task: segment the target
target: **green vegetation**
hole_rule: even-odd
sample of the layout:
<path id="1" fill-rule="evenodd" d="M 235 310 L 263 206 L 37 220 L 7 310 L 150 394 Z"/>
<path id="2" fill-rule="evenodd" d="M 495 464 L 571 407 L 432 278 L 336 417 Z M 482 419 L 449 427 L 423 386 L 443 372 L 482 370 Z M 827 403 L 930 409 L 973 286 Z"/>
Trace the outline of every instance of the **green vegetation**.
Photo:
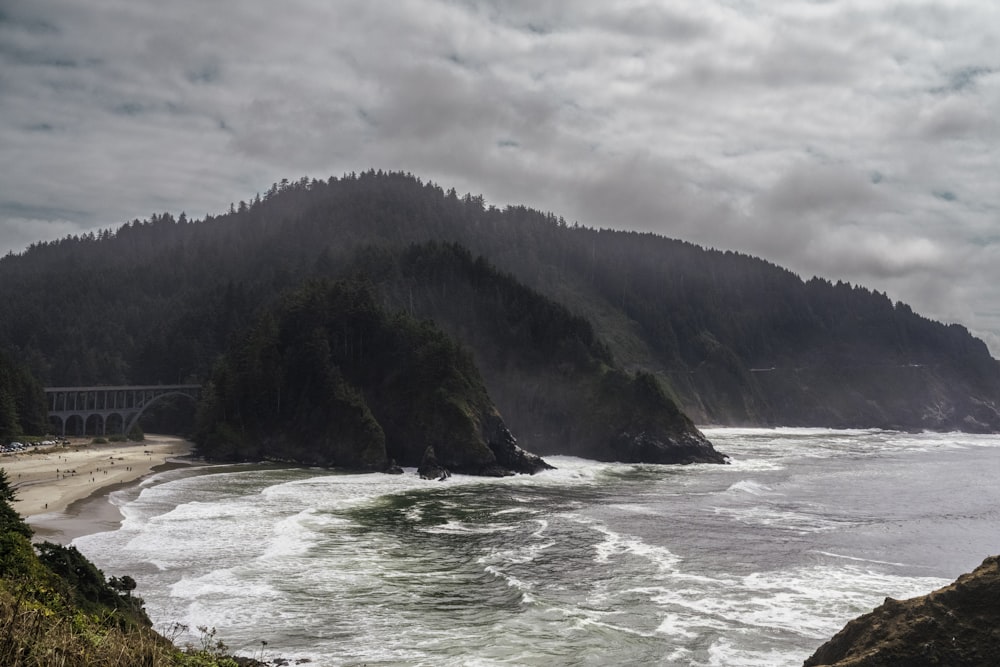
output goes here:
<path id="1" fill-rule="evenodd" d="M 362 282 L 315 282 L 285 296 L 276 306 L 276 313 L 266 313 L 216 366 L 199 414 L 198 452 L 215 459 L 273 458 L 360 469 L 384 469 L 392 459 L 403 465 L 417 466 L 427 446 L 432 446 L 442 464 L 455 471 L 478 472 L 497 461 L 484 436 L 484 420 L 495 412 L 473 362 L 459 346 L 428 322 L 420 322 L 402 313 L 389 315 L 378 306 L 371 288 Z"/>
<path id="2" fill-rule="evenodd" d="M 4 354 L 0 353 L 0 444 L 4 444 L 12 438 L 28 433 L 33 434 L 44 434 L 47 428 L 46 421 L 47 412 L 44 394 L 41 386 L 26 368 L 17 366 L 10 361 Z"/>
<path id="3" fill-rule="evenodd" d="M 398 253 L 372 246 L 358 252 L 349 270 L 376 280 L 379 291 L 392 306 L 430 316 L 437 324 L 472 348 L 475 360 L 506 421 L 529 450 L 544 453 L 568 452 L 601 460 L 672 462 L 688 460 L 719 460 L 656 378 L 640 371 L 633 380 L 653 387 L 656 399 L 631 403 L 630 392 L 608 389 L 614 383 L 632 387 L 633 377 L 619 368 L 607 345 L 597 336 L 589 321 L 523 284 L 457 244 L 429 243 L 411 245 Z M 641 433 L 665 450 L 640 452 L 631 440 Z M 676 448 L 680 443 L 700 443 L 682 455 Z"/>
<path id="4" fill-rule="evenodd" d="M 369 172 L 324 180 L 285 181 L 225 214 L 196 221 L 163 213 L 97 234 L 38 244 L 24 253 L 0 259 L 0 346 L 47 384 L 177 382 L 206 379 L 233 339 L 286 293 L 317 277 L 341 280 L 365 276 L 375 287 L 375 298 L 389 313 L 400 309 L 418 320 L 429 318 L 470 350 L 501 413 L 526 445 L 537 430 L 547 439 L 555 425 L 578 414 L 544 400 L 562 391 L 558 373 L 595 360 L 611 367 L 653 374 L 686 413 L 703 422 L 981 430 L 1000 429 L 1000 369 L 983 344 L 961 327 L 929 321 L 882 294 L 854 285 L 802 278 L 760 259 L 645 234 L 586 228 L 519 205 L 499 209 L 403 173 Z"/>
<path id="5" fill-rule="evenodd" d="M 129 576 L 105 578 L 104 574 L 74 548 L 50 543 L 31 545 L 32 530 L 10 506 L 15 497 L 5 471 L 0 467 L 0 665 L 12 667 L 136 667 L 233 667 L 260 663 L 243 658 L 237 659 L 225 655 L 226 647 L 214 638 L 214 628 L 201 646 L 180 650 L 167 639 L 154 631 L 143 609 L 143 599 L 132 595 L 137 583 Z"/>

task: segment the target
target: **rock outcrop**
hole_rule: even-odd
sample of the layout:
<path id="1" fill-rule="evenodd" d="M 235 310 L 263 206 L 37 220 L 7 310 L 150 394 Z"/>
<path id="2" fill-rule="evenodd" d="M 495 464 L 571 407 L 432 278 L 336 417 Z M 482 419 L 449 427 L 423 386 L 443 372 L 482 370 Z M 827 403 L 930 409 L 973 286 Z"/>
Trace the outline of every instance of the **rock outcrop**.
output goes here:
<path id="1" fill-rule="evenodd" d="M 695 428 L 690 431 L 672 434 L 667 438 L 643 431 L 637 433 L 623 432 L 612 441 L 611 446 L 619 461 L 670 464 L 712 463 L 729 463 L 728 457 L 714 449 L 708 439 Z"/>
<path id="2" fill-rule="evenodd" d="M 599 460 L 627 463 L 686 464 L 695 463 L 728 463 L 728 457 L 714 449 L 710 442 L 667 394 L 663 385 L 650 373 L 640 372 L 633 374 L 608 369 L 603 375 L 588 401 L 589 409 L 579 430 L 574 434 L 576 451 L 582 456 Z"/>
<path id="3" fill-rule="evenodd" d="M 496 458 L 496 462 L 501 468 L 518 473 L 533 474 L 554 468 L 540 457 L 523 449 L 516 444 L 516 439 L 507 427 L 499 415 L 493 415 L 485 418 L 482 428 L 484 438 Z"/>
<path id="4" fill-rule="evenodd" d="M 426 479 L 442 481 L 451 476 L 451 472 L 438 461 L 435 451 L 433 446 L 428 446 L 425 451 L 418 469 L 418 473 L 421 478 Z"/>
<path id="5" fill-rule="evenodd" d="M 956 667 L 984 667 L 1000 665 L 1000 556 L 991 556 L 972 572 L 961 576 L 954 583 L 924 596 L 901 601 L 890 598 L 872 612 L 853 620 L 805 661 L 804 667 L 920 667 L 927 666 Z"/>

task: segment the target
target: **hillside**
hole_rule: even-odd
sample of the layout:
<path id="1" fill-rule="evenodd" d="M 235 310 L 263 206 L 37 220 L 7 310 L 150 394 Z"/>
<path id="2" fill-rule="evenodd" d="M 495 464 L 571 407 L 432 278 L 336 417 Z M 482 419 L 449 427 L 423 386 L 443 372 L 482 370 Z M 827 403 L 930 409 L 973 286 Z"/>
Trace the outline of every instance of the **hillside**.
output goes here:
<path id="1" fill-rule="evenodd" d="M 961 327 L 929 321 L 876 291 L 817 278 L 806 280 L 762 260 L 651 235 L 584 228 L 524 207 L 496 208 L 405 174 L 370 172 L 321 181 L 308 179 L 276 185 L 262 197 L 233 206 L 229 213 L 199 221 L 163 214 L 96 235 L 36 245 L 23 254 L 0 259 L 0 346 L 26 363 L 44 383 L 171 382 L 204 377 L 233 334 L 252 322 L 258 309 L 312 276 L 342 278 L 379 271 L 380 254 L 398 256 L 414 244 L 458 244 L 517 283 L 549 299 L 588 324 L 604 351 L 619 368 L 653 373 L 691 418 L 706 423 L 986 431 L 1000 430 L 1000 369 L 983 344 Z M 525 411 L 511 391 L 532 374 L 530 359 L 507 360 L 480 314 L 468 319 L 450 302 L 450 285 L 435 276 L 433 259 L 388 270 L 374 279 L 387 306 L 436 322 L 471 348 L 489 389 L 513 428 Z M 548 433 L 537 409 L 524 432 Z M 537 397 L 553 394 L 538 383 Z M 470 286 L 465 296 L 485 297 Z"/>

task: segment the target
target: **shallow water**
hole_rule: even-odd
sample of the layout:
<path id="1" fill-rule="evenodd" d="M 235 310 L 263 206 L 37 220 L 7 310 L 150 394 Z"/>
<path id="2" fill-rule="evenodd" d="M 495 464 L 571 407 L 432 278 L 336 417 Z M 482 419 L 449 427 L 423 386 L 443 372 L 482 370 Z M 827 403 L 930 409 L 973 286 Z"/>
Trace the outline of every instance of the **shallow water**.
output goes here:
<path id="1" fill-rule="evenodd" d="M 901 598 L 929 592 L 1000 551 L 1000 437 L 957 434 L 904 434 L 876 431 L 708 429 L 705 434 L 734 461 L 730 466 L 674 466 L 607 464 L 568 457 L 549 458 L 559 469 L 532 477 L 489 479 L 456 476 L 445 482 L 420 481 L 411 470 L 404 476 L 331 474 L 326 471 L 255 466 L 171 471 L 111 497 L 126 517 L 120 530 L 79 538 L 73 543 L 108 574 L 132 574 L 156 625 L 211 626 L 232 649 L 264 656 L 311 659 L 315 665 L 797 665 L 848 620 L 871 609 L 888 596 Z"/>

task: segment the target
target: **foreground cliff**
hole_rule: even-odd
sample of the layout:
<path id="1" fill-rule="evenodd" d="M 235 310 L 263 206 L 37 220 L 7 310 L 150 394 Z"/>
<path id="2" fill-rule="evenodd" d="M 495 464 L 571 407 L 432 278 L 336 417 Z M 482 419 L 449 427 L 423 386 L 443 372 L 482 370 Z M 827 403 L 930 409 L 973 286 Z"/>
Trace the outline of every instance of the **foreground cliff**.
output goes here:
<path id="1" fill-rule="evenodd" d="M 132 593 L 137 584 L 130 576 L 108 577 L 75 548 L 46 542 L 32 545 L 33 530 L 13 508 L 15 494 L 4 469 L 0 466 L 0 665 L 15 667 L 92 667 L 98 665 L 106 667 L 265 667 L 255 659 L 227 656 L 225 644 L 214 639 L 215 630 L 204 630 L 202 646 L 180 649 L 154 630 L 143 606 L 143 600 Z"/>
<path id="2" fill-rule="evenodd" d="M 1000 556 L 991 556 L 971 573 L 963 575 L 954 583 L 925 596 L 899 601 L 889 598 L 872 612 L 853 620 L 805 662 L 805 667 L 833 666 L 838 667 L 920 667 L 924 666 L 961 667 L 987 667 L 1000 665 Z"/>

